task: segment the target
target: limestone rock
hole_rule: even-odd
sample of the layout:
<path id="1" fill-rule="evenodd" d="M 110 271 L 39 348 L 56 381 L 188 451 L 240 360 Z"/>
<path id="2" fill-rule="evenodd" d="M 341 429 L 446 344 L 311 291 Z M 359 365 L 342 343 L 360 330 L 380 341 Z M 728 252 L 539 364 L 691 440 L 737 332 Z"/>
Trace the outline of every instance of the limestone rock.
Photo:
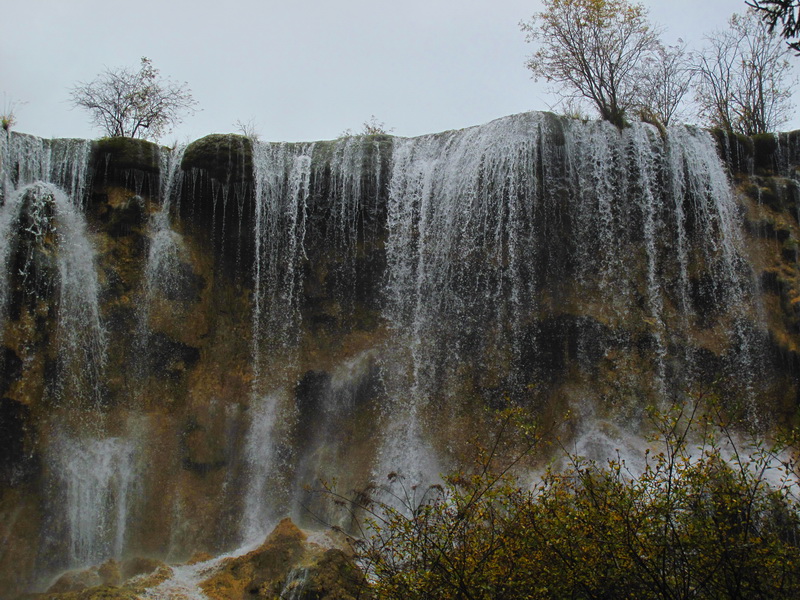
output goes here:
<path id="1" fill-rule="evenodd" d="M 121 582 L 122 577 L 119 564 L 112 559 L 100 565 L 83 570 L 69 571 L 60 576 L 48 589 L 47 592 L 59 594 L 84 590 L 92 587 L 113 585 L 118 586 Z"/>
<path id="2" fill-rule="evenodd" d="M 364 577 L 347 552 L 338 548 L 324 548 L 309 541 L 305 534 L 289 518 L 282 520 L 259 548 L 245 555 L 228 560 L 220 570 L 202 584 L 202 588 L 208 597 L 214 600 L 237 600 L 251 598 L 267 599 L 292 598 L 299 600 L 348 600 L 364 596 Z"/>

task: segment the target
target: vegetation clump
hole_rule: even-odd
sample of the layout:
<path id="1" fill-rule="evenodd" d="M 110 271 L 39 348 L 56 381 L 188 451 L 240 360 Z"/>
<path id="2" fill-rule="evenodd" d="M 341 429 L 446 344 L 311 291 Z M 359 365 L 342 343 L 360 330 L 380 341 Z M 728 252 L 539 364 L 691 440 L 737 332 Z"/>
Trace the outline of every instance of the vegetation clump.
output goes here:
<path id="1" fill-rule="evenodd" d="M 401 504 L 372 499 L 359 505 L 370 513 L 369 534 L 355 545 L 376 597 L 384 599 L 468 599 L 609 598 L 652 599 L 787 598 L 800 597 L 800 523 L 796 461 L 788 457 L 789 439 L 770 445 L 741 443 L 717 402 L 699 400 L 653 416 L 657 438 L 643 456 L 643 467 L 634 470 L 619 455 L 603 464 L 566 452 L 567 468 L 550 468 L 532 487 L 512 474 L 515 461 L 498 468 L 500 436 L 492 448 L 479 448 L 473 472 L 450 474 L 441 484 L 430 486 L 418 506 L 400 493 Z M 513 421 L 504 420 L 503 436 Z M 540 443 L 535 439 L 523 454 Z"/>

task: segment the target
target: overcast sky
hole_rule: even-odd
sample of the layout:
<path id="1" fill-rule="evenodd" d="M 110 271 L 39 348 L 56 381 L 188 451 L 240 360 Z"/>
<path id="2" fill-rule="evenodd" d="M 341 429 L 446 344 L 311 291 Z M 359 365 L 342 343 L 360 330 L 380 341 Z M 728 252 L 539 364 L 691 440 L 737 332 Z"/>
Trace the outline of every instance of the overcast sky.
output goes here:
<path id="1" fill-rule="evenodd" d="M 160 140 L 165 143 L 195 139 L 210 133 L 237 131 L 236 121 L 252 121 L 263 140 L 275 141 L 306 141 L 335 138 L 348 128 L 357 131 L 372 114 L 396 135 L 411 136 L 480 124 L 501 116 L 531 110 L 547 110 L 556 102 L 544 83 L 531 80 L 523 62 L 532 51 L 517 24 L 541 8 L 539 0 L 161 0 L 3 0 L 0 40 L 0 87 L 6 106 L 14 102 L 18 130 L 46 137 L 99 137 L 102 133 L 90 124 L 87 113 L 70 107 L 69 90 L 75 82 L 91 80 L 106 67 L 138 67 L 140 56 L 148 56 L 165 77 L 187 82 L 202 109 Z M 691 46 L 701 45 L 703 33 L 722 28 L 732 13 L 744 11 L 744 0 L 645 0 L 652 21 L 664 27 L 664 41 L 674 43 L 680 36 Z M 786 128 L 800 128 L 797 117 Z"/>

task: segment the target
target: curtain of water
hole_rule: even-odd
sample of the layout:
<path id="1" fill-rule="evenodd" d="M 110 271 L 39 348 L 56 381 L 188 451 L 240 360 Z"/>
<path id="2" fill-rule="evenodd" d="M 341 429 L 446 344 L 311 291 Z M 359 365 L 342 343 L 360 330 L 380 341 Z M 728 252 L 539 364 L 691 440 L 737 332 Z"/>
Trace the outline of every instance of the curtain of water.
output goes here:
<path id="1" fill-rule="evenodd" d="M 186 145 L 179 145 L 168 152 L 160 152 L 160 209 L 151 216 L 149 227 L 150 243 L 144 271 L 144 297 L 140 310 L 138 335 L 140 343 L 145 343 L 147 336 L 149 316 L 152 303 L 160 296 L 172 298 L 180 294 L 182 281 L 181 276 L 184 271 L 182 266 L 186 261 L 186 253 L 181 236 L 171 226 L 171 210 L 180 197 L 183 180 L 183 172 L 180 168 Z"/>
<path id="2" fill-rule="evenodd" d="M 299 307 L 299 296 L 301 292 L 301 264 L 305 254 L 305 240 L 307 212 L 307 203 L 309 196 L 313 146 L 257 143 L 254 148 L 255 204 L 255 256 L 253 276 L 253 364 L 257 386 L 264 371 L 266 358 L 270 358 L 285 367 L 291 366 L 298 341 L 300 316 Z"/>
<path id="3" fill-rule="evenodd" d="M 0 189 L 6 190 L 5 195 L 13 189 L 38 181 L 50 182 L 64 190 L 73 203 L 84 209 L 87 198 L 89 173 L 88 168 L 92 141 L 77 139 L 44 139 L 3 129 L 0 133 Z"/>
<path id="4" fill-rule="evenodd" d="M 685 345 L 686 326 L 693 318 L 690 298 L 696 285 L 708 286 L 727 333 L 729 359 L 741 377 L 753 379 L 757 370 L 752 349 L 761 323 L 752 272 L 744 258 L 741 221 L 730 185 L 710 134 L 688 127 L 671 128 L 665 139 L 653 128 L 639 123 L 620 131 L 606 123 L 586 123 L 540 114 L 525 114 L 502 119 L 480 127 L 395 142 L 388 218 L 386 314 L 395 334 L 395 363 L 402 365 L 386 376 L 398 415 L 384 443 L 382 469 L 390 468 L 393 461 L 425 463 L 425 444 L 418 439 L 428 398 L 451 394 L 470 372 L 499 371 L 501 386 L 513 391 L 519 383 L 537 383 L 537 356 L 559 341 L 539 339 L 541 318 L 576 311 L 609 326 L 620 336 L 627 331 L 646 333 L 653 339 L 652 389 L 658 397 L 674 392 L 674 372 L 683 368 L 667 365 L 668 349 Z M 578 331 L 578 349 L 588 342 L 589 331 Z"/>
<path id="5" fill-rule="evenodd" d="M 97 564 L 109 558 L 120 558 L 125 548 L 126 538 L 134 503 L 139 495 L 140 480 L 139 465 L 139 448 L 135 439 L 112 438 L 72 438 L 63 434 L 52 447 L 51 465 L 55 471 L 61 493 L 60 527 L 65 531 L 68 548 L 68 566 L 75 567 Z"/>

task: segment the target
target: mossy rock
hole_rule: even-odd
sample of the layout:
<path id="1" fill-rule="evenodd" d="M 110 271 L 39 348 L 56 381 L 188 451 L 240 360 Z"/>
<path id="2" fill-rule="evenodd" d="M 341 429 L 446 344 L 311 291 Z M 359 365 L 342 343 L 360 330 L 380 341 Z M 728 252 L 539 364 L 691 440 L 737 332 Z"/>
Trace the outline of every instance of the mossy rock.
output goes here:
<path id="1" fill-rule="evenodd" d="M 754 159 L 754 165 L 757 169 L 766 170 L 772 170 L 774 167 L 774 156 L 779 146 L 777 135 L 766 133 L 768 134 L 759 134 L 752 136 L 753 151 Z"/>
<path id="2" fill-rule="evenodd" d="M 193 142 L 186 148 L 180 169 L 185 171 L 196 169 L 204 170 L 213 178 L 223 183 L 230 183 L 248 181 L 252 180 L 253 174 L 253 147 L 252 142 L 248 137 L 235 134 L 211 134 Z"/>
<path id="3" fill-rule="evenodd" d="M 107 167 L 121 170 L 134 169 L 150 173 L 158 173 L 160 169 L 160 150 L 158 145 L 146 140 L 123 137 L 112 137 L 98 140 L 94 143 L 93 155 L 97 170 L 101 171 Z"/>
<path id="4" fill-rule="evenodd" d="M 790 237 L 783 242 L 781 250 L 782 259 L 791 263 L 796 262 L 800 248 L 800 241 L 794 238 Z"/>
<path id="5" fill-rule="evenodd" d="M 713 128 L 709 130 L 717 145 L 719 155 L 732 171 L 739 172 L 749 172 L 749 167 L 754 155 L 754 147 L 753 140 L 748 136 L 718 128 Z"/>
<path id="6" fill-rule="evenodd" d="M 305 553 L 306 535 L 289 519 L 283 519 L 259 548 L 247 554 L 227 560 L 217 572 L 201 584 L 202 591 L 212 600 L 221 600 L 258 597 L 259 589 L 270 588 L 277 582 L 284 580 L 291 569 L 300 562 Z"/>
<path id="7" fill-rule="evenodd" d="M 357 567 L 352 558 L 340 549 L 328 549 L 319 560 L 308 569 L 307 579 L 292 596 L 305 600 L 352 600 L 368 598 L 369 594 L 366 579 L 362 571 Z"/>

